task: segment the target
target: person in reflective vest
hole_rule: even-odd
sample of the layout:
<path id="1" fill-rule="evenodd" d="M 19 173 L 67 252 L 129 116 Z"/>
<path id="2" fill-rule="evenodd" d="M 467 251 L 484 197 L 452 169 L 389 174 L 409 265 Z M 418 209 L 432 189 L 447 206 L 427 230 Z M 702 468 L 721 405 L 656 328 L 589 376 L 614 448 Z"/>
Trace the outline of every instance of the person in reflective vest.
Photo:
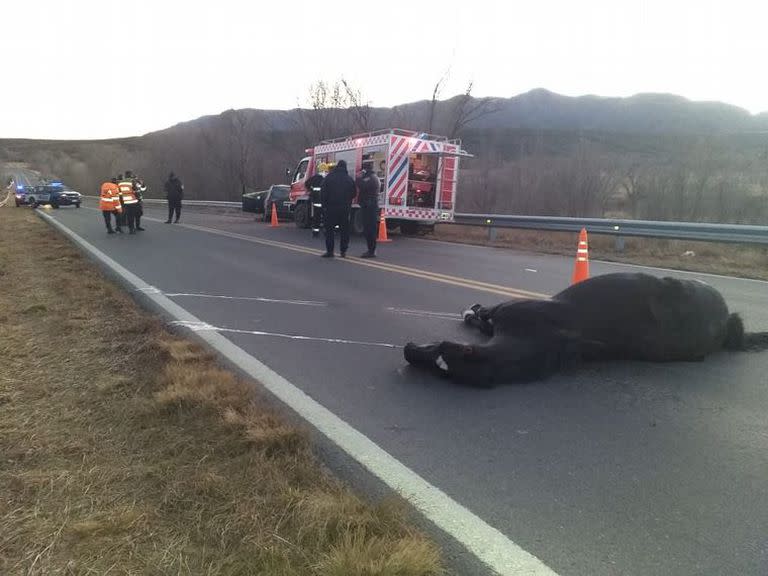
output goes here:
<path id="1" fill-rule="evenodd" d="M 101 185 L 99 207 L 102 213 L 106 226 L 108 235 L 116 233 L 111 224 L 112 215 L 114 214 L 115 222 L 115 227 L 117 231 L 122 232 L 120 225 L 120 216 L 122 209 L 119 199 L 119 189 L 116 183 L 116 178 L 112 178 L 110 181 L 106 181 Z"/>
<path id="2" fill-rule="evenodd" d="M 118 184 L 122 207 L 125 220 L 129 229 L 129 234 L 135 234 L 136 224 L 136 215 L 138 207 L 138 199 L 134 191 L 132 179 L 126 177 L 120 180 Z"/>
<path id="3" fill-rule="evenodd" d="M 135 230 L 140 231 L 146 230 L 141 226 L 141 218 L 143 215 L 143 196 L 147 188 L 142 179 L 133 174 L 131 171 L 126 171 L 126 180 L 131 180 L 133 187 L 133 192 L 137 199 L 137 202 L 135 212 Z"/>
<path id="4" fill-rule="evenodd" d="M 310 219 L 313 237 L 319 236 L 320 229 L 322 225 L 322 211 L 321 194 L 322 184 L 328 171 L 328 167 L 325 163 L 321 163 L 318 167 L 317 172 L 305 182 L 305 187 L 310 197 Z"/>

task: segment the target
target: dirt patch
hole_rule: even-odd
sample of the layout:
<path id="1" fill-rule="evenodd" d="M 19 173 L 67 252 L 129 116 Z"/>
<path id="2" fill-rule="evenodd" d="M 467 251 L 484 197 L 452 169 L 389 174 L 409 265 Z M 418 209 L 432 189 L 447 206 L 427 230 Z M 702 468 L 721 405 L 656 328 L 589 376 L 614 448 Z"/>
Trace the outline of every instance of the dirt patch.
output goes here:
<path id="1" fill-rule="evenodd" d="M 324 472 L 313 455 L 307 432 L 285 422 L 254 391 L 254 387 L 217 366 L 210 354 L 193 343 L 171 335 L 154 318 L 137 308 L 129 297 L 103 278 L 70 244 L 27 210 L 0 208 L 0 415 L 0 574 L 233 574 L 296 575 L 429 575 L 442 573 L 439 549 L 408 522 L 406 505 L 396 499 L 369 504 Z M 34 253 L 22 248 L 34 244 Z"/>
<path id="2" fill-rule="evenodd" d="M 738 277 L 768 280 L 768 247 L 748 245 L 645 238 L 626 238 L 623 252 L 617 252 L 615 245 L 616 239 L 610 236 L 593 234 L 589 236 L 589 255 L 591 259 L 728 275 Z M 437 240 L 483 245 L 540 253 L 556 254 L 574 257 L 578 240 L 578 233 L 507 229 L 498 229 L 496 240 L 489 243 L 487 229 L 483 227 L 450 225 L 443 224 L 436 226 L 434 234 L 426 237 Z"/>

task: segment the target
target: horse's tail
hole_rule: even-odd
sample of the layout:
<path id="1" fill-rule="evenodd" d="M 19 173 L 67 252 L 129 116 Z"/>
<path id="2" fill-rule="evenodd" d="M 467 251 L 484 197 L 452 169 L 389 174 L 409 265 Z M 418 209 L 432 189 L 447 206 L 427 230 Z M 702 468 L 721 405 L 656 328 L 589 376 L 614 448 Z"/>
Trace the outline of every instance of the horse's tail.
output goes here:
<path id="1" fill-rule="evenodd" d="M 726 326 L 726 337 L 723 345 L 725 349 L 736 351 L 760 351 L 768 349 L 768 332 L 761 332 L 745 333 L 743 322 L 739 315 L 734 313 L 729 316 Z"/>

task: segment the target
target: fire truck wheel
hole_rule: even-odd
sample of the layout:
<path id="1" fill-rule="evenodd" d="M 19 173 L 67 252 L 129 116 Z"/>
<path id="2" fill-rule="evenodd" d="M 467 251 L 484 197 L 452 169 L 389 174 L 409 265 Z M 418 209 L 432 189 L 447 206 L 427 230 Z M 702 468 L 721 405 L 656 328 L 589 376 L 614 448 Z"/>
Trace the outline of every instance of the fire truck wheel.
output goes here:
<path id="1" fill-rule="evenodd" d="M 310 219 L 309 208 L 308 203 L 304 202 L 297 205 L 295 210 L 294 217 L 295 224 L 298 228 L 305 229 L 310 227 Z"/>
<path id="2" fill-rule="evenodd" d="M 409 236 L 413 236 L 417 234 L 419 229 L 418 223 L 414 221 L 405 221 L 400 223 L 400 230 L 403 235 Z"/>

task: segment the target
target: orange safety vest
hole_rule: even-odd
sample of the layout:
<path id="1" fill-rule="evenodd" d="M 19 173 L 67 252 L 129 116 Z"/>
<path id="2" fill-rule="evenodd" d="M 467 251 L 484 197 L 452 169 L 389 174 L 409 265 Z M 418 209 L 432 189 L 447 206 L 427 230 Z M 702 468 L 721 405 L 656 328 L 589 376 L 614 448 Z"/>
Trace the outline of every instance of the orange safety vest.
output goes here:
<path id="1" fill-rule="evenodd" d="M 109 181 L 102 184 L 101 189 L 100 196 L 99 209 L 103 211 L 121 211 L 122 208 L 119 202 L 119 189 L 117 185 Z"/>
<path id="2" fill-rule="evenodd" d="M 119 192 L 122 197 L 122 201 L 124 205 L 134 204 L 138 204 L 138 199 L 134 192 L 133 186 L 133 182 L 129 180 L 127 181 L 122 181 L 118 184 Z"/>

